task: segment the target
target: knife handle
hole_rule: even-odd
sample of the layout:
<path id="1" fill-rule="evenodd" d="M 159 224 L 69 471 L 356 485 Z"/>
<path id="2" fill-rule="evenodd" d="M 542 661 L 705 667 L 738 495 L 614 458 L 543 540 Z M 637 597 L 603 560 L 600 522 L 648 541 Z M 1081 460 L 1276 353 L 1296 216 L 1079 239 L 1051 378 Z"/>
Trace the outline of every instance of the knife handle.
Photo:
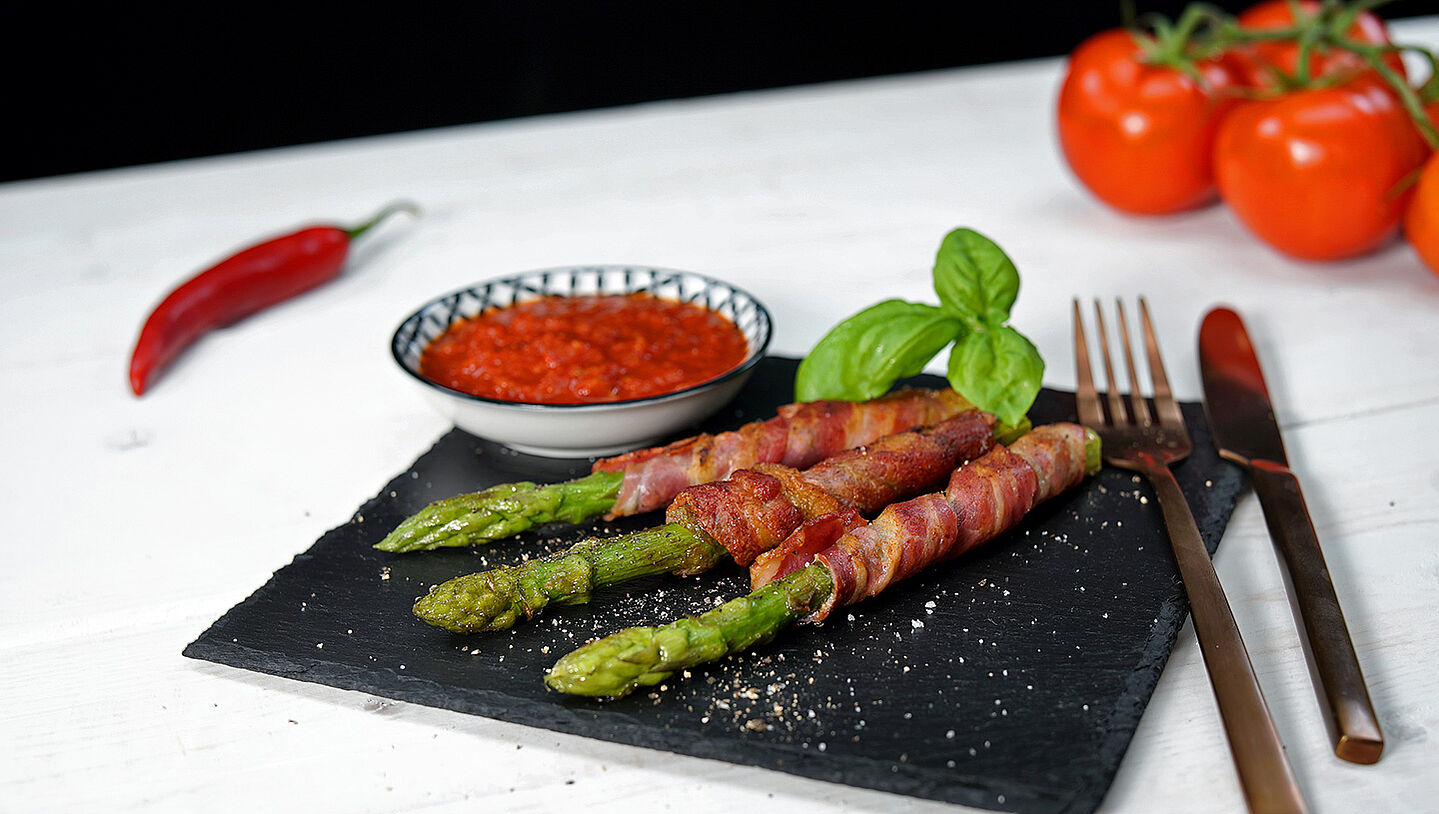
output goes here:
<path id="1" fill-rule="evenodd" d="M 1289 469 L 1275 462 L 1251 461 L 1251 476 L 1266 522 L 1283 564 L 1291 605 L 1330 737 L 1337 757 L 1353 763 L 1372 764 L 1380 759 L 1384 741 L 1337 596 L 1297 479 Z"/>
<path id="2" fill-rule="evenodd" d="M 1249 812 L 1256 814 L 1305 814 L 1309 811 L 1268 708 L 1242 636 L 1184 494 L 1167 465 L 1140 465 L 1155 490 L 1190 610 L 1200 650 Z"/>

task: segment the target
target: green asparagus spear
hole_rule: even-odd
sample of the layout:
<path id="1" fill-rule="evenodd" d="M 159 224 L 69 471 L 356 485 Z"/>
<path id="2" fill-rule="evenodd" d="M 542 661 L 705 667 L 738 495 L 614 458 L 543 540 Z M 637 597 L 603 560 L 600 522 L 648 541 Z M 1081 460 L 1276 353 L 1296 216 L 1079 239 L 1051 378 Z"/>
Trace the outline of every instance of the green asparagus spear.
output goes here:
<path id="1" fill-rule="evenodd" d="M 414 613 L 425 622 L 460 634 L 507 629 L 521 618 L 530 618 L 549 604 L 577 604 L 587 602 L 594 588 L 660 573 L 692 574 L 707 570 L 728 555 L 726 549 L 707 534 L 680 524 L 668 524 L 617 537 L 584 540 L 567 550 L 517 565 L 458 577 L 435 586 L 413 606 Z"/>
<path id="2" fill-rule="evenodd" d="M 594 697 L 621 697 L 640 687 L 659 683 L 677 671 L 711 661 L 768 640 L 792 622 L 821 608 L 833 589 L 832 575 L 824 564 L 815 562 L 796 572 L 695 618 L 685 618 L 661 627 L 638 627 L 626 629 L 581 647 L 561 658 L 545 676 L 545 684 L 556 691 Z M 1102 467 L 1101 442 L 1096 432 L 1085 430 L 1085 472 L 1090 476 Z"/>
<path id="3" fill-rule="evenodd" d="M 723 547 L 700 529 L 671 524 L 618 537 L 585 540 L 567 551 L 513 566 L 457 577 L 432 588 L 414 607 L 414 613 L 425 622 L 460 634 L 508 629 L 521 619 L 531 618 L 549 604 L 580 604 L 588 601 L 594 588 L 652 575 L 668 573 L 689 574 L 705 571 L 727 555 Z M 1017 427 L 1002 425 L 995 430 L 1000 440 L 1010 444 L 1032 427 L 1027 418 Z"/>
<path id="4" fill-rule="evenodd" d="M 374 548 L 397 553 L 474 545 L 513 536 L 536 526 L 552 522 L 578 523 L 609 511 L 613 506 L 623 480 L 623 473 L 596 472 L 582 478 L 560 483 L 546 485 L 524 482 L 499 485 L 476 493 L 461 495 L 437 501 L 404 521 Z"/>
<path id="5" fill-rule="evenodd" d="M 585 477 L 562 483 L 545 485 L 525 482 L 498 485 L 477 493 L 461 495 L 437 501 L 404 521 L 374 548 L 399 553 L 483 544 L 510 537 L 545 523 L 558 522 L 577 523 L 603 514 L 612 509 L 623 481 L 623 473 L 596 472 Z M 1001 443 L 1011 443 L 1030 429 L 1029 418 L 1023 417 L 1016 425 L 996 424 L 994 434 Z"/>
<path id="6" fill-rule="evenodd" d="M 819 608 L 832 592 L 831 574 L 823 564 L 813 564 L 747 595 L 730 601 L 697 617 L 685 618 L 661 627 L 639 627 L 626 629 L 582 647 L 562 657 L 546 675 L 544 681 L 552 689 L 571 694 L 598 697 L 621 697 L 641 686 L 655 685 L 676 672 L 770 640 L 784 627 Z"/>

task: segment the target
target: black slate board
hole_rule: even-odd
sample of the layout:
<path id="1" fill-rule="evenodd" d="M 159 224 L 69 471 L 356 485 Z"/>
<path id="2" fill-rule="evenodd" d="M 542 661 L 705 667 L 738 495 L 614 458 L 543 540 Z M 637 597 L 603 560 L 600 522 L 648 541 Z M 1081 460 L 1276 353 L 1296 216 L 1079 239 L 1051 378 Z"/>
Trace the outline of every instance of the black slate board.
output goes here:
<path id="1" fill-rule="evenodd" d="M 417 622 L 408 608 L 428 586 L 452 576 L 539 555 L 590 534 L 651 526 L 655 515 L 581 527 L 554 527 L 493 548 L 396 556 L 371 549 L 392 526 L 433 499 L 516 479 L 547 481 L 585 474 L 589 462 L 527 457 L 455 429 L 360 508 L 350 522 L 329 532 L 186 647 L 185 655 L 251 670 L 617 742 L 774 769 L 829 781 L 982 807 L 1020 812 L 1090 812 L 1101 803 L 1188 612 L 1156 505 L 1146 484 L 1110 468 L 1080 489 L 1038 508 L 1023 527 L 980 550 L 928 571 L 878 597 L 836 613 L 827 624 L 794 626 L 772 644 L 694 671 L 688 678 L 610 704 L 564 697 L 545 690 L 539 676 L 561 655 L 592 637 L 631 625 L 666 621 L 747 592 L 747 574 L 731 564 L 696 578 L 659 577 L 600 592 L 589 605 L 560 608 L 506 633 L 466 637 L 449 634 Z M 1175 470 L 1212 553 L 1242 488 L 1242 473 L 1215 455 L 1199 405 L 1185 404 L 1195 453 Z M 796 360 L 768 358 L 742 394 L 705 428 L 712 431 L 768 416 L 790 395 Z M 1072 417 L 1073 395 L 1045 390 L 1030 414 L 1036 424 Z"/>

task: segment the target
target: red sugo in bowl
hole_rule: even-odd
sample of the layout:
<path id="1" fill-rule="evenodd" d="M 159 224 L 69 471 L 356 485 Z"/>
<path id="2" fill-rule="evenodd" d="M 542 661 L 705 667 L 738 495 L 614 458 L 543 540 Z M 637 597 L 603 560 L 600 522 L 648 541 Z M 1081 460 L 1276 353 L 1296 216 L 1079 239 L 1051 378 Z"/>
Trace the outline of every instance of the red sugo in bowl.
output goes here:
<path id="1" fill-rule="evenodd" d="M 771 315 L 753 296 L 731 284 L 692 272 L 640 266 L 580 266 L 539 270 L 487 281 L 435 298 L 407 317 L 392 336 L 391 351 L 400 368 L 418 385 L 426 398 L 461 429 L 525 452 L 554 457 L 599 456 L 647 445 L 692 428 L 735 396 L 763 356 L 771 338 Z M 471 331 L 483 339 L 479 349 L 448 348 L 446 336 L 459 337 Z M 518 338 L 500 336 L 517 322 L 527 323 Z M 598 337 L 607 349 L 597 352 L 581 347 Z M 452 356 L 437 367 L 431 360 Z"/>
<path id="2" fill-rule="evenodd" d="M 453 324 L 425 348 L 420 357 L 420 373 L 426 378 L 456 390 L 487 398 L 535 404 L 576 404 L 616 402 L 671 393 L 716 378 L 743 362 L 748 348 L 744 334 L 726 317 L 695 303 L 661 299 L 643 291 L 630 294 L 599 294 L 579 296 L 551 296 L 491 309 Z"/>

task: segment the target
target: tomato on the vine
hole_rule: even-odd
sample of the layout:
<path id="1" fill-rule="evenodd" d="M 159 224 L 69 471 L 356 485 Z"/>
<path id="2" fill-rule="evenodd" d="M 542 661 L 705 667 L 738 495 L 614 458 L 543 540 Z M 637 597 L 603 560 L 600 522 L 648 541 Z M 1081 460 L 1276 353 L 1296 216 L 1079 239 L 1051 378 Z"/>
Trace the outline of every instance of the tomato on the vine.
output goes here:
<path id="1" fill-rule="evenodd" d="M 1241 80 L 1250 87 L 1274 87 L 1276 82 L 1271 69 L 1276 69 L 1287 76 L 1296 76 L 1299 68 L 1299 47 L 1296 41 L 1288 39 L 1248 43 L 1231 51 L 1228 57 L 1238 68 Z M 1256 31 L 1287 29 L 1296 25 L 1292 0 L 1266 0 L 1240 14 L 1237 21 L 1241 28 Z M 1363 58 L 1353 52 L 1321 45 L 1311 52 L 1308 64 L 1310 79 L 1362 71 L 1368 67 Z M 1390 41 L 1384 21 L 1372 12 L 1362 11 L 1344 33 L 1346 38 L 1359 45 L 1388 45 Z M 1383 61 L 1401 77 L 1407 76 L 1399 53 L 1390 52 L 1383 56 Z M 1319 0 L 1302 0 L 1297 4 L 1302 15 L 1313 16 L 1323 8 Z"/>
<path id="2" fill-rule="evenodd" d="M 1231 112 L 1220 127 L 1215 150 L 1216 176 L 1221 196 L 1248 228 L 1272 246 L 1295 257 L 1322 261 L 1360 255 L 1377 247 L 1395 234 L 1412 191 L 1404 185 L 1429 154 L 1429 148 L 1393 91 L 1368 73 L 1337 86 L 1299 90 L 1268 99 L 1244 102 Z"/>
<path id="3" fill-rule="evenodd" d="M 1122 211 L 1141 214 L 1166 214 L 1202 206 L 1214 198 L 1211 148 L 1219 118 L 1231 103 L 1226 92 L 1237 84 L 1229 69 L 1219 62 L 1199 62 L 1193 67 L 1201 81 L 1174 67 L 1151 64 L 1134 34 L 1126 30 L 1111 30 L 1087 39 L 1073 52 L 1058 101 L 1058 136 L 1070 169 L 1097 198 Z"/>
<path id="4" fill-rule="evenodd" d="M 1424 262 L 1434 273 L 1439 274 L 1439 154 L 1429 159 L 1420 176 L 1407 210 L 1404 226 L 1405 236 Z"/>

